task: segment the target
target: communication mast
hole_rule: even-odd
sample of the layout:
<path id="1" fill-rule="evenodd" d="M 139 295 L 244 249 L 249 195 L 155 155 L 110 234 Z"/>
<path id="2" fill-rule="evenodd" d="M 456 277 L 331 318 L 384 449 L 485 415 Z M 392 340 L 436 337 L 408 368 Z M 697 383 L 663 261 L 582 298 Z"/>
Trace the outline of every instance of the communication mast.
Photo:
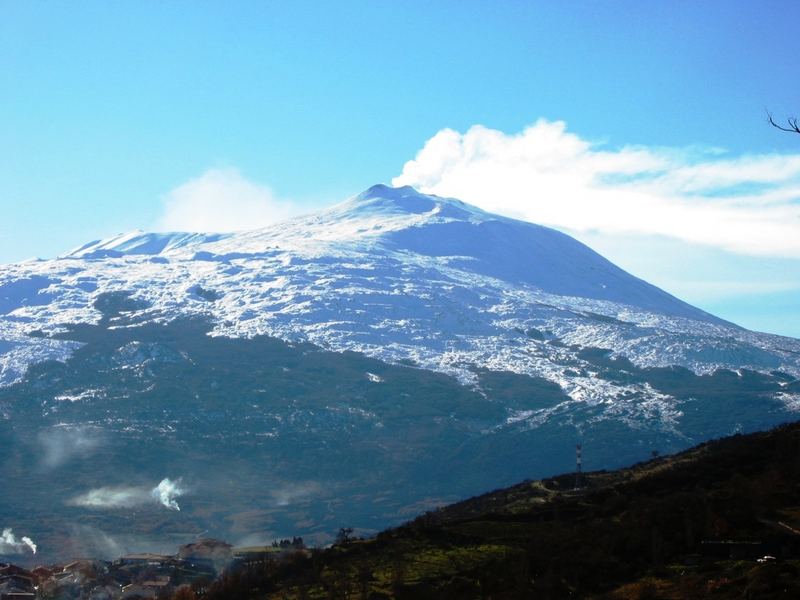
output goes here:
<path id="1" fill-rule="evenodd" d="M 576 470 L 575 489 L 579 489 L 581 487 L 582 471 L 582 445 L 577 443 L 576 448 Z"/>

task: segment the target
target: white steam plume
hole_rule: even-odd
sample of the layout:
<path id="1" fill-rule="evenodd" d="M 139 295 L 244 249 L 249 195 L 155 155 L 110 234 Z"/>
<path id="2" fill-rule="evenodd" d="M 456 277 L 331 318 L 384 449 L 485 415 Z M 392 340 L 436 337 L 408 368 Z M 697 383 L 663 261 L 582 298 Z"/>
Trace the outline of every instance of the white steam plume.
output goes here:
<path id="1" fill-rule="evenodd" d="M 51 469 L 59 467 L 73 459 L 85 459 L 98 450 L 103 442 L 103 436 L 97 429 L 80 426 L 71 428 L 65 427 L 56 427 L 41 431 L 38 436 L 38 441 L 41 447 L 42 453 L 41 463 L 44 468 Z"/>
<path id="2" fill-rule="evenodd" d="M 141 505 L 150 501 L 150 497 L 146 489 L 129 487 L 103 487 L 90 490 L 84 494 L 75 497 L 70 503 L 79 506 L 94 508 L 129 508 Z"/>
<path id="3" fill-rule="evenodd" d="M 37 551 L 37 546 L 30 537 L 24 536 L 19 539 L 16 538 L 11 528 L 4 528 L 0 537 L 0 554 L 22 554 L 29 551 L 34 555 Z"/>
<path id="4" fill-rule="evenodd" d="M 69 504 L 82 507 L 106 509 L 129 508 L 140 506 L 156 502 L 171 510 L 181 510 L 176 499 L 186 492 L 180 485 L 180 480 L 173 481 L 165 477 L 158 485 L 152 488 L 140 487 L 105 487 L 95 488 L 70 500 Z"/>
<path id="5" fill-rule="evenodd" d="M 151 496 L 158 500 L 165 507 L 179 512 L 180 508 L 175 498 L 184 494 L 184 490 L 179 487 L 180 480 L 173 482 L 168 478 L 164 478 L 151 492 Z"/>
<path id="6" fill-rule="evenodd" d="M 298 212 L 292 202 L 278 197 L 270 188 L 247 179 L 237 169 L 224 169 L 210 169 L 198 177 L 182 184 L 168 193 L 164 199 L 164 210 L 156 225 L 157 229 L 163 231 L 200 231 L 229 232 L 259 228 L 286 219 Z"/>
<path id="7" fill-rule="evenodd" d="M 313 481 L 300 482 L 286 483 L 273 489 L 270 494 L 277 506 L 287 506 L 296 502 L 301 501 L 318 494 L 321 490 L 321 485 Z"/>

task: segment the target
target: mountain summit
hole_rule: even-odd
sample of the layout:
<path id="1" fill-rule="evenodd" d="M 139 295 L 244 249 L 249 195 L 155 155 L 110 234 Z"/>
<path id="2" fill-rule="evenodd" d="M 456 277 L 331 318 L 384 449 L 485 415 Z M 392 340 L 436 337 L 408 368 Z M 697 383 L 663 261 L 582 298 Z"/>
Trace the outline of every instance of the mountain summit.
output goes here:
<path id="1" fill-rule="evenodd" d="M 183 316 L 206 316 L 214 323 L 214 334 L 228 336 L 269 335 L 288 340 L 305 340 L 333 350 L 354 350 L 392 362 L 409 360 L 420 366 L 474 380 L 470 365 L 483 364 L 563 382 L 562 350 L 554 354 L 537 336 L 575 346 L 603 347 L 642 366 L 680 365 L 702 374 L 721 368 L 779 369 L 799 375 L 797 341 L 747 331 L 712 316 L 623 271 L 579 241 L 552 229 L 488 213 L 461 201 L 422 194 L 412 188 L 377 185 L 332 208 L 266 228 L 232 234 L 158 233 L 134 232 L 87 244 L 58 259 L 5 266 L 0 279 L 0 331 L 4 343 L 0 363 L 0 383 L 18 381 L 27 365 L 43 359 L 69 356 L 73 346 L 44 336 L 31 340 L 29 333 L 57 331 L 68 323 L 98 323 L 97 296 L 124 292 L 136 303 L 139 321 L 167 321 Z M 594 387 L 590 377 L 580 385 Z M 540 331 L 532 338 L 523 332 Z"/>
<path id="2" fill-rule="evenodd" d="M 69 253 L 64 257 L 91 259 L 139 255 L 156 255 L 186 259 L 199 252 L 201 258 L 259 255 L 272 249 L 290 247 L 301 253 L 340 255 L 348 251 L 393 254 L 412 261 L 414 255 L 430 259 L 437 258 L 451 266 L 515 285 L 529 286 L 551 294 L 581 297 L 627 304 L 664 314 L 720 323 L 719 319 L 687 304 L 627 273 L 570 236 L 549 228 L 492 214 L 458 200 L 423 194 L 408 186 L 398 188 L 376 185 L 330 209 L 264 229 L 236 234 L 152 233 L 136 231 L 89 243 Z"/>

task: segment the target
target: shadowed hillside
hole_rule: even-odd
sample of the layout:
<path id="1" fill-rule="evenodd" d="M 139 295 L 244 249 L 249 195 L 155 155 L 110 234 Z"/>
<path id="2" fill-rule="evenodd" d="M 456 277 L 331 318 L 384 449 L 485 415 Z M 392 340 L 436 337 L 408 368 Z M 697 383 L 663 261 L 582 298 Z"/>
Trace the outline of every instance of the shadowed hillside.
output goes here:
<path id="1" fill-rule="evenodd" d="M 383 532 L 371 540 L 347 540 L 347 531 L 342 531 L 341 542 L 326 550 L 296 556 L 266 568 L 230 575 L 213 586 L 205 598 L 413 598 L 492 599 L 589 597 L 629 599 L 664 598 L 800 598 L 800 467 L 797 458 L 800 447 L 800 424 L 791 424 L 763 433 L 735 436 L 707 443 L 675 456 L 659 458 L 618 471 L 586 473 L 576 491 L 574 474 L 523 483 L 430 512 L 401 527 Z"/>

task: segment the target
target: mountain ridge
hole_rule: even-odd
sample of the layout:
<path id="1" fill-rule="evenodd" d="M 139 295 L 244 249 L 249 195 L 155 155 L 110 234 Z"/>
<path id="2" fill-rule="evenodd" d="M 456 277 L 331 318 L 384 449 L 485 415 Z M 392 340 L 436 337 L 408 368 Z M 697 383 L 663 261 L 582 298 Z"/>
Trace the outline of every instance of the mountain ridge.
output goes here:
<path id="1" fill-rule="evenodd" d="M 300 235 L 330 242 L 350 242 L 361 237 L 391 249 L 414 252 L 429 256 L 475 257 L 475 240 L 483 240 L 483 274 L 530 284 L 542 290 L 558 294 L 621 301 L 623 296 L 613 292 L 621 286 L 627 284 L 625 301 L 675 315 L 734 325 L 695 307 L 624 271 L 577 240 L 552 228 L 491 213 L 459 200 L 420 193 L 410 186 L 394 188 L 378 183 L 350 199 L 319 212 L 294 218 L 269 227 L 233 233 L 168 232 L 154 233 L 136 230 L 85 244 L 60 257 L 91 259 L 118 258 L 124 255 L 177 256 L 185 258 L 187 252 L 202 253 L 201 258 L 244 256 L 249 248 L 252 254 L 267 251 L 285 239 L 287 229 L 297 236 L 296 227 L 307 228 Z M 497 264 L 506 261 L 513 253 L 528 254 L 535 258 L 534 263 L 498 270 Z M 609 280 L 576 287 L 575 281 L 597 276 L 591 271 L 599 271 Z M 558 274 L 572 264 L 583 264 L 591 262 L 579 272 Z M 537 235 L 543 238 L 527 244 L 525 238 Z M 553 247 L 568 256 L 554 257 Z M 573 281 L 569 287 L 562 284 L 565 279 Z M 436 236 L 425 229 L 436 227 Z M 638 283 L 635 290 L 630 290 L 632 281 Z M 467 230 L 458 231 L 464 224 Z M 508 236 L 516 238 L 509 243 Z"/>
<path id="2" fill-rule="evenodd" d="M 208 316 L 217 324 L 212 334 L 237 337 L 267 334 L 287 340 L 308 341 L 336 351 L 353 350 L 392 362 L 405 361 L 474 381 L 468 364 L 486 364 L 520 373 L 542 375 L 561 385 L 566 379 L 563 353 L 519 333 L 537 331 L 536 336 L 560 340 L 568 346 L 605 347 L 641 366 L 679 365 L 700 373 L 743 367 L 768 372 L 777 369 L 800 375 L 800 341 L 751 332 L 716 318 L 627 273 L 576 240 L 554 230 L 488 213 L 457 200 L 421 194 L 409 187 L 393 188 L 377 185 L 329 209 L 266 228 L 235 234 L 123 234 L 81 247 L 66 258 L 8 265 L 0 273 L 0 299 L 5 298 L 5 316 L 0 315 L 0 338 L 10 350 L 0 355 L 0 384 L 17 381 L 26 367 L 38 360 L 68 356 L 72 349 L 47 335 L 71 323 L 96 323 L 100 317 L 93 303 L 101 293 L 127 293 L 137 300 L 139 320 L 163 322 L 184 316 Z M 597 386 L 585 379 L 579 388 Z M 46 334 L 32 340 L 34 331 Z"/>
<path id="3" fill-rule="evenodd" d="M 86 244 L 65 254 L 62 258 L 117 258 L 123 255 L 185 256 L 188 251 L 204 253 L 202 257 L 240 255 L 266 251 L 286 238 L 286 229 L 296 236 L 298 226 L 307 229 L 299 235 L 325 241 L 348 242 L 365 237 L 390 248 L 420 253 L 429 256 L 475 256 L 475 240 L 484 240 L 483 253 L 493 246 L 506 244 L 508 235 L 515 236 L 510 248 L 496 249 L 488 258 L 501 262 L 513 252 L 526 253 L 535 258 L 533 265 L 525 265 L 497 274 L 502 279 L 517 279 L 553 293 L 603 299 L 627 278 L 640 282 L 645 290 L 663 300 L 660 304 L 652 299 L 643 306 L 657 307 L 663 312 L 668 305 L 674 314 L 733 325 L 688 304 L 640 279 L 626 273 L 580 242 L 554 229 L 488 212 L 459 200 L 420 193 L 410 186 L 395 188 L 377 183 L 361 193 L 327 209 L 259 229 L 230 233 L 169 232 L 155 233 L 136 230 Z M 592 265 L 561 279 L 585 278 L 594 270 L 600 270 L 610 281 L 574 289 L 565 289 L 544 278 L 572 263 L 584 263 L 591 261 Z M 479 230 L 450 231 L 457 223 L 477 226 Z M 568 249 L 571 255 L 554 260 L 552 247 L 562 252 Z M 524 237 L 540 234 L 543 238 L 526 246 Z M 638 290 L 627 302 L 636 304 L 636 296 L 647 296 L 646 292 Z M 441 236 L 425 232 L 426 227 L 436 227 Z M 535 276 L 521 274 L 533 268 Z M 545 262 L 537 266 L 536 260 Z"/>

